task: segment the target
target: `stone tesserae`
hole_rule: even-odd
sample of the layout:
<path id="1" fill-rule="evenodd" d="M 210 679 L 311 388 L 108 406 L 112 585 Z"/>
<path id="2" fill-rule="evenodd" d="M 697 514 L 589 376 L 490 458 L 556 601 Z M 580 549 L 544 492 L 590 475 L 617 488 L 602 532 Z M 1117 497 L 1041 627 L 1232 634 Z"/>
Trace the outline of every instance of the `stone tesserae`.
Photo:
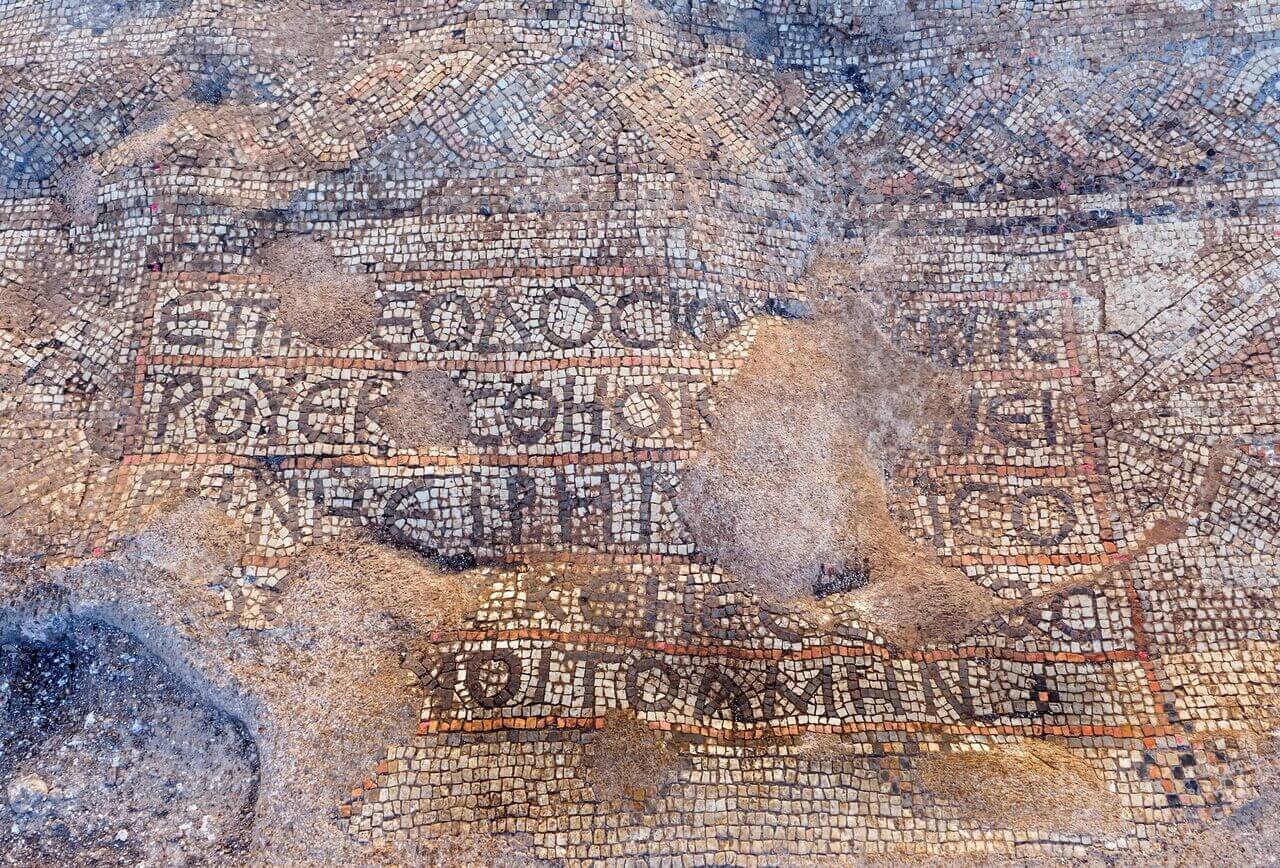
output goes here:
<path id="1" fill-rule="evenodd" d="M 1280 8 L 1278 0 L 690 0 L 424 0 L 18 0 L 0 11 L 0 865 L 339 865 L 1269 864 L 1275 853 L 1280 619 Z"/>

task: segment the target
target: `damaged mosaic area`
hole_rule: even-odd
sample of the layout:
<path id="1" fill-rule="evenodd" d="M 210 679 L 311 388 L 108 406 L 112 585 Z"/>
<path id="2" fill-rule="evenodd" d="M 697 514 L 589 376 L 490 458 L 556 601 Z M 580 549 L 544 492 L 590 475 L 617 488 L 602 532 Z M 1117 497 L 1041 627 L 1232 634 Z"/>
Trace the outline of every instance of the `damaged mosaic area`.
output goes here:
<path id="1" fill-rule="evenodd" d="M 123 631 L 168 666 L 158 704 L 184 684 L 252 760 L 252 781 L 229 782 L 227 864 L 591 862 L 774 864 L 869 859 L 1264 861 L 1271 853 L 1280 652 L 1280 4 L 1268 0 L 557 2 L 45 1 L 0 8 L 0 541 L 0 632 Z M 15 765 L 23 817 L 61 797 Z M 156 852 L 140 819 L 127 850 L 96 841 L 95 858 Z"/>

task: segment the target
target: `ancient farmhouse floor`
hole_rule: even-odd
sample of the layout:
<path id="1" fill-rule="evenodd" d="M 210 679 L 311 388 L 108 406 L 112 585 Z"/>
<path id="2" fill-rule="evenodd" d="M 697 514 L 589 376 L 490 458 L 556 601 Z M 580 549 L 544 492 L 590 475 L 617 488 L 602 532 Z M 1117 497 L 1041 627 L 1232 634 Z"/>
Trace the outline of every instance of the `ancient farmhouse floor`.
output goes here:
<path id="1" fill-rule="evenodd" d="M 1 858 L 13 864 L 830 864 L 995 861 L 1244 864 L 1273 861 L 1280 639 L 1280 5 L 1272 0 L 558 0 L 395 3 L 388 0 L 17 0 L 0 5 L 0 697 Z"/>

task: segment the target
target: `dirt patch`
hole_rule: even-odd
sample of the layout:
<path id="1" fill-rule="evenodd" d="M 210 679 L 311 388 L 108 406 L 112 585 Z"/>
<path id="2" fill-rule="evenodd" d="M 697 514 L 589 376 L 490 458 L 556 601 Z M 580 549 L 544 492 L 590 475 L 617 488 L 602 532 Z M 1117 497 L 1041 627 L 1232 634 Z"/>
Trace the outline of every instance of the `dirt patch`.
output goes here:
<path id="1" fill-rule="evenodd" d="M 923 564 L 899 574 L 889 574 L 854 595 L 854 605 L 879 634 L 900 648 L 913 649 L 928 645 L 947 645 L 957 643 L 972 632 L 976 626 L 1002 611 L 1007 604 L 997 600 L 991 592 L 977 585 L 956 571 L 938 567 L 932 564 Z"/>
<path id="2" fill-rule="evenodd" d="M 1000 599 L 957 569 L 942 565 L 935 556 L 907 536 L 889 512 L 883 478 L 864 465 L 851 461 L 840 480 L 851 502 L 853 517 L 845 545 L 862 559 L 868 583 L 853 589 L 841 600 L 889 641 L 903 648 L 958 642 L 977 625 L 1013 605 Z"/>
<path id="3" fill-rule="evenodd" d="M 102 162 L 109 168 L 140 165 L 150 167 L 161 157 L 167 144 L 175 134 L 178 121 L 191 107 L 190 101 L 185 100 L 166 104 L 142 116 L 131 133 L 103 155 Z"/>
<path id="4" fill-rule="evenodd" d="M 795 756 L 800 759 L 810 761 L 827 761 L 844 759 L 854 755 L 853 746 L 850 742 L 838 735 L 829 733 L 818 733 L 810 731 L 805 733 L 796 744 Z"/>
<path id="5" fill-rule="evenodd" d="M 24 282 L 12 281 L 0 285 L 0 328 L 26 332 L 32 328 L 43 311 L 37 300 L 37 293 Z"/>
<path id="6" fill-rule="evenodd" d="M 25 370 L 20 366 L 4 361 L 0 361 L 0 391 L 5 392 L 10 392 L 16 389 L 20 384 Z"/>
<path id="7" fill-rule="evenodd" d="M 279 310 L 283 323 L 313 342 L 329 348 L 349 344 L 370 333 L 375 312 L 374 283 L 370 276 L 345 272 L 328 242 L 319 236 L 281 239 L 270 244 L 262 253 L 267 276 L 274 284 L 280 299 Z"/>
<path id="8" fill-rule="evenodd" d="M 296 572 L 298 584 L 289 591 L 290 597 L 309 593 L 312 597 L 294 600 L 294 606 L 325 606 L 325 597 L 353 595 L 365 610 L 382 613 L 402 626 L 399 632 L 425 633 L 432 630 L 455 628 L 478 610 L 485 596 L 487 577 L 479 571 L 446 571 L 438 568 L 432 561 L 413 552 L 386 546 L 367 538 L 353 538 L 313 547 L 303 556 Z"/>
<path id="9" fill-rule="evenodd" d="M 1209 510 L 1217 498 L 1223 485 L 1225 472 L 1229 461 L 1236 452 L 1237 445 L 1231 438 L 1225 438 L 1217 443 L 1210 449 L 1206 468 L 1200 484 L 1197 490 L 1194 508 L 1197 514 Z"/>
<path id="10" fill-rule="evenodd" d="M 587 747 L 587 779 L 595 799 L 605 802 L 627 802 L 642 803 L 653 795 L 669 780 L 675 769 L 678 755 L 661 733 L 651 728 L 629 711 L 611 710 L 605 717 L 604 723 Z"/>
<path id="11" fill-rule="evenodd" d="M 392 551 L 385 560 L 370 543 L 325 547 L 305 558 L 287 591 L 279 596 L 280 616 L 278 627 L 262 632 L 242 630 L 210 587 L 182 580 L 140 558 L 123 556 L 67 569 L 10 571 L 0 574 L 0 600 L 33 621 L 86 615 L 128 631 L 210 701 L 242 720 L 258 746 L 261 764 L 257 817 L 245 857 L 212 864 L 283 865 L 351 863 L 393 865 L 444 864 L 501 864 L 521 843 L 480 834 L 411 843 L 389 842 L 367 848 L 349 836 L 337 822 L 336 807 L 355 781 L 386 758 L 387 745 L 399 744 L 416 726 L 421 703 L 414 676 L 403 665 L 407 654 L 431 647 L 426 628 L 451 624 L 478 598 L 484 573 L 444 574 L 410 554 Z M 460 585 L 476 589 L 475 598 L 458 592 Z"/>
<path id="12" fill-rule="evenodd" d="M 987 825 L 1025 829 L 1031 828 L 1064 833 L 1074 832 L 1101 835 L 1119 832 L 1122 807 L 1117 796 L 1107 790 L 1099 774 L 1083 759 L 1063 747 L 1045 741 L 1025 740 L 1014 743 L 993 745 L 989 748 L 924 754 L 918 761 L 919 776 L 926 790 L 966 821 Z"/>
<path id="13" fill-rule="evenodd" d="M 1139 541 L 1134 547 L 1135 551 L 1141 552 L 1151 547 L 1171 544 L 1182 538 L 1189 526 L 1188 520 L 1180 517 L 1161 517 L 1154 520 L 1146 529 Z"/>
<path id="14" fill-rule="evenodd" d="M 894 639 L 907 645 L 953 640 L 995 611 L 994 597 L 957 572 L 942 567 L 933 556 L 907 537 L 888 512 L 885 482 L 895 456 L 922 428 L 949 419 L 954 386 L 951 380 L 918 359 L 892 348 L 873 323 L 872 313 L 857 301 L 830 306 L 811 321 L 765 322 L 747 363 L 716 397 L 716 421 L 686 475 L 678 502 L 700 548 L 759 593 L 784 600 L 810 597 L 826 576 L 862 573 L 843 590 L 868 585 L 855 597 L 864 613 Z"/>
<path id="15" fill-rule="evenodd" d="M 468 436 L 468 407 L 463 389 L 444 371 L 424 368 L 412 372 L 396 383 L 389 399 L 377 412 L 377 421 L 398 446 L 405 448 L 433 445 L 455 444 Z"/>
<path id="16" fill-rule="evenodd" d="M 129 540 L 125 547 L 125 554 L 148 565 L 171 573 L 183 581 L 212 584 L 222 577 L 230 565 L 239 561 L 249 552 L 245 528 L 213 503 L 193 497 L 174 497 L 159 506 L 148 526 Z"/>
<path id="17" fill-rule="evenodd" d="M 237 861 L 249 844 L 258 784 L 258 752 L 244 727 L 182 686 L 162 663 L 125 634 L 98 623 L 78 621 L 64 634 L 40 640 L 9 634 L 0 647 L 0 771 L 6 798 L 0 805 L 0 843 L 11 862 L 70 865 L 173 864 L 192 861 L 217 864 Z"/>
<path id="18" fill-rule="evenodd" d="M 78 226 L 90 226 L 96 223 L 100 211 L 98 199 L 102 181 L 102 167 L 96 158 L 88 157 L 67 166 L 61 174 L 57 183 L 59 218 Z"/>

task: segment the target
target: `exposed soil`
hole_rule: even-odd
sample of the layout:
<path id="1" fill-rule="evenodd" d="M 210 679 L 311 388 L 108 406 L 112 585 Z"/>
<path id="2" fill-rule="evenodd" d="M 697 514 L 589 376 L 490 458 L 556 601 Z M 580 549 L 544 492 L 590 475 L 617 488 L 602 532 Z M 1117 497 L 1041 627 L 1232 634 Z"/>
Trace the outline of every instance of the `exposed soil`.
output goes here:
<path id="1" fill-rule="evenodd" d="M 671 776 L 675 770 L 678 755 L 660 732 L 653 730 L 629 711 L 613 710 L 606 715 L 603 727 L 597 731 L 587 748 L 587 778 L 596 799 L 606 802 L 642 802 L 653 795 Z"/>
<path id="2" fill-rule="evenodd" d="M 184 100 L 168 104 L 140 118 L 136 128 L 126 137 L 102 155 L 102 163 L 108 168 L 139 165 L 151 168 L 164 151 L 164 147 L 173 136 L 177 122 L 191 107 L 189 101 Z"/>
<path id="3" fill-rule="evenodd" d="M 444 572 L 414 553 L 388 549 L 368 539 L 337 542 L 311 550 L 300 562 L 287 592 L 278 596 L 281 614 L 277 627 L 263 632 L 241 629 L 203 576 L 207 567 L 223 575 L 240 550 L 232 536 L 209 534 L 196 560 L 170 551 L 198 507 L 178 504 L 187 519 L 154 522 L 116 558 L 67 569 L 44 570 L 12 561 L 0 576 L 0 599 L 9 602 L 8 619 L 38 633 L 67 618 L 90 617 L 128 631 L 209 702 L 240 718 L 258 746 L 261 765 L 258 801 L 244 856 L 213 864 L 290 865 L 353 862 L 388 865 L 521 863 L 520 842 L 482 835 L 362 847 L 336 823 L 336 805 L 366 771 L 385 758 L 385 746 L 399 743 L 416 725 L 421 702 L 417 678 L 405 663 L 429 653 L 429 631 L 457 624 L 477 608 L 487 579 L 484 571 Z M 217 540 L 230 543 L 218 561 Z"/>
<path id="4" fill-rule="evenodd" d="M 126 547 L 127 556 L 169 573 L 186 582 L 215 582 L 231 563 L 238 561 L 249 551 L 244 528 L 213 503 L 193 497 L 171 499 L 156 510 L 150 525 L 130 539 Z"/>
<path id="5" fill-rule="evenodd" d="M 963 638 L 978 624 L 1011 606 L 958 570 L 939 563 L 935 556 L 907 536 L 887 508 L 888 495 L 880 476 L 851 460 L 839 480 L 845 486 L 855 517 L 850 527 L 851 552 L 865 559 L 868 584 L 854 588 L 842 599 L 887 639 L 902 648 L 953 643 Z"/>
<path id="6" fill-rule="evenodd" d="M 850 755 L 852 746 L 850 742 L 838 735 L 827 733 L 817 733 L 809 731 L 805 733 L 798 742 L 796 752 L 799 757 L 811 760 L 823 760 L 838 759 Z"/>
<path id="7" fill-rule="evenodd" d="M 59 178 L 57 186 L 62 215 L 64 219 L 77 226 L 90 226 L 97 222 L 99 213 L 98 196 L 101 185 L 101 167 L 95 158 L 87 158 L 67 166 Z"/>
<path id="8" fill-rule="evenodd" d="M 986 825 L 1103 835 L 1116 832 L 1122 811 L 1118 798 L 1106 789 L 1100 775 L 1082 758 L 1053 743 L 1028 739 L 1011 744 L 992 744 L 989 749 L 928 753 L 918 759 L 919 776 L 927 791 L 966 820 Z"/>
<path id="9" fill-rule="evenodd" d="M 337 52 L 337 44 L 345 30 L 343 17 L 350 4 L 339 6 L 312 6 L 304 0 L 287 0 L 274 18 L 276 25 L 255 42 L 255 49 L 262 54 L 282 53 L 285 57 L 325 62 L 331 60 Z"/>
<path id="10" fill-rule="evenodd" d="M 352 595 L 369 611 L 380 612 L 400 625 L 398 632 L 404 635 L 422 635 L 432 630 L 460 627 L 464 619 L 477 611 L 484 599 L 487 578 L 480 571 L 444 571 L 432 561 L 413 552 L 382 545 L 367 537 L 341 540 L 311 548 L 303 557 L 297 572 L 298 584 L 290 589 L 290 597 L 303 593 Z M 295 600 L 298 606 L 323 605 L 323 599 Z"/>
<path id="11" fill-rule="evenodd" d="M 907 646 L 953 641 L 998 610 L 994 596 L 958 572 L 941 566 L 931 554 L 906 536 L 889 514 L 884 479 L 894 457 L 920 429 L 949 419 L 952 383 L 940 373 L 889 345 L 860 301 L 834 303 L 812 321 L 765 322 L 747 363 L 716 396 L 717 417 L 700 456 L 692 462 L 680 493 L 680 507 L 701 549 L 759 593 L 784 600 L 810 597 L 824 575 L 861 570 L 870 582 L 850 598 L 861 613 L 893 641 Z"/>
<path id="12" fill-rule="evenodd" d="M 241 724 L 182 686 L 159 660 L 122 632 L 91 621 L 75 621 L 65 633 L 38 640 L 9 633 L 0 649 L 0 770 L 7 799 L 0 806 L 0 848 L 9 864 L 110 865 L 165 864 L 229 864 L 241 858 L 249 844 L 258 787 L 258 755 L 253 741 Z"/>
<path id="13" fill-rule="evenodd" d="M 425 368 L 413 371 L 396 383 L 388 402 L 379 409 L 376 420 L 399 447 L 406 448 L 433 445 L 452 445 L 466 438 L 468 433 L 468 408 L 464 392 L 445 371 Z"/>
<path id="14" fill-rule="evenodd" d="M 348 344 L 370 333 L 375 312 L 373 280 L 367 276 L 345 271 L 328 242 L 319 237 L 292 237 L 274 241 L 261 253 L 265 268 L 280 297 L 279 312 L 284 323 L 310 340 L 323 346 L 334 347 Z"/>

